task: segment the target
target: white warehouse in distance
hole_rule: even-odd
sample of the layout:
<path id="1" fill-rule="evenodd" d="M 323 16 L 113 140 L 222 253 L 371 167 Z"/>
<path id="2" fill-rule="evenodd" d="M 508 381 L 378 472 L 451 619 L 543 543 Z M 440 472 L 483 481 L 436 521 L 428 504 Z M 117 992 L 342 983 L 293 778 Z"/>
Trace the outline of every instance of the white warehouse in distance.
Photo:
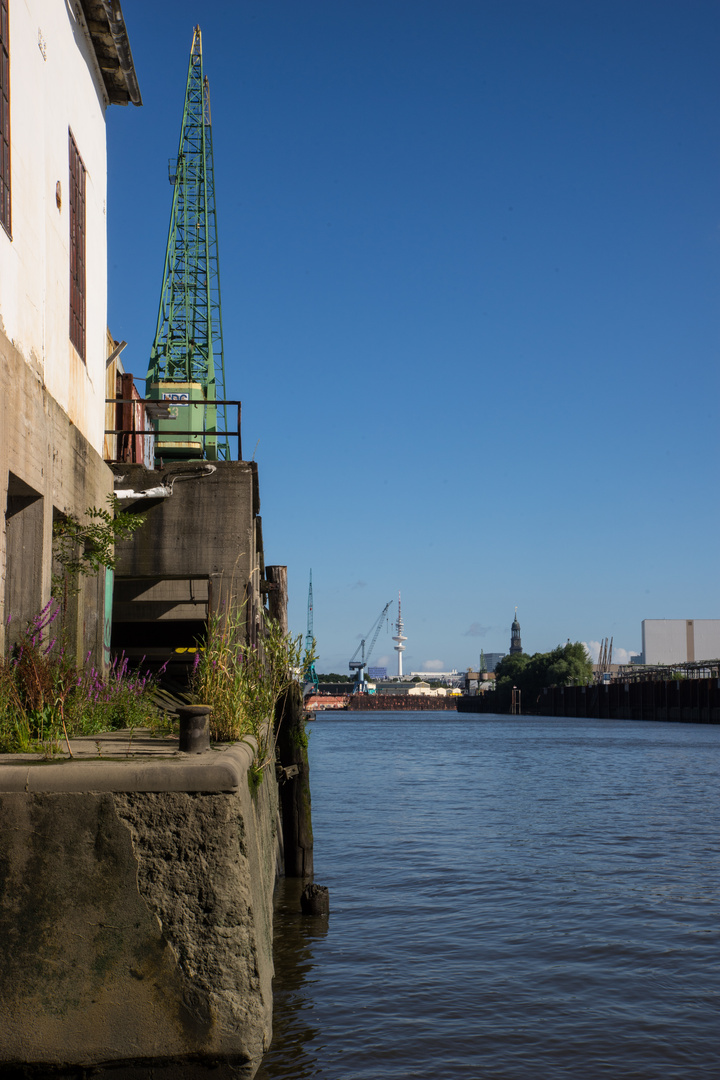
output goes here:
<path id="1" fill-rule="evenodd" d="M 698 662 L 720 658 L 720 619 L 649 619 L 642 621 L 642 663 L 649 665 L 677 664 Z"/>

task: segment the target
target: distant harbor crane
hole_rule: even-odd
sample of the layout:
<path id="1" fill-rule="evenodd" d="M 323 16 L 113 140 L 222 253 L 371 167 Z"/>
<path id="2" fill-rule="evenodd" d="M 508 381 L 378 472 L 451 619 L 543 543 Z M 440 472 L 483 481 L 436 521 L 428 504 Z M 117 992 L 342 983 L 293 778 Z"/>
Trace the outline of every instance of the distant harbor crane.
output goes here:
<path id="1" fill-rule="evenodd" d="M 605 681 L 611 671 L 613 643 L 613 638 L 611 637 L 608 642 L 607 636 L 601 643 L 599 656 L 596 668 L 596 677 L 598 681 Z"/>
<path id="2" fill-rule="evenodd" d="M 391 599 L 385 606 L 367 633 L 362 639 L 360 644 L 351 658 L 349 664 L 350 671 L 355 673 L 354 683 L 352 693 L 368 693 L 368 686 L 365 671 L 380 631 L 384 619 L 393 601 Z M 373 635 L 369 648 L 365 652 L 366 639 Z M 358 653 L 362 654 L 360 660 L 356 660 Z"/>
<path id="3" fill-rule="evenodd" d="M 310 575 L 308 597 L 307 620 L 307 630 L 305 640 L 305 650 L 307 655 L 312 655 L 314 648 L 313 617 L 313 600 L 312 577 L 312 570 L 310 570 Z M 304 673 L 305 693 L 317 693 L 319 684 L 313 659 L 306 668 Z"/>

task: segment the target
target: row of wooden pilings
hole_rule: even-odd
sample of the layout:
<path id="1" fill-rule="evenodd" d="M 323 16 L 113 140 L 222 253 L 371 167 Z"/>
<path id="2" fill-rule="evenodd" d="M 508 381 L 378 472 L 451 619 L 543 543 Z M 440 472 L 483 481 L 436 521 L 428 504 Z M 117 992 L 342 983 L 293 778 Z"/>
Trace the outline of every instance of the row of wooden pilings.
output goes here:
<path id="1" fill-rule="evenodd" d="M 523 695 L 521 713 L 531 715 L 608 719 L 643 720 L 696 723 L 720 723 L 720 679 L 714 677 L 663 680 L 659 679 L 604 683 L 586 686 L 545 687 L 535 702 Z M 493 692 L 458 699 L 457 711 L 467 713 L 498 713 Z"/>
<path id="2" fill-rule="evenodd" d="M 533 711 L 540 715 L 553 716 L 705 723 L 720 723 L 720 680 L 715 677 L 675 680 L 654 680 L 610 683 L 587 686 L 550 687 L 543 690 Z"/>

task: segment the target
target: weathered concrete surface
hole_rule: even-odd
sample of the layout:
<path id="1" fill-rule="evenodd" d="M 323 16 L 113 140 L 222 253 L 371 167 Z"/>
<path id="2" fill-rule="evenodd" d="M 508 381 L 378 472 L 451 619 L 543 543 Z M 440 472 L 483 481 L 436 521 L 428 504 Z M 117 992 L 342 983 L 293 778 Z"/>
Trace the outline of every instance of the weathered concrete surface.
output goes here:
<path id="1" fill-rule="evenodd" d="M 114 465 L 118 490 L 144 491 L 161 483 L 172 485 L 172 495 L 164 499 L 124 500 L 126 511 L 145 515 L 145 525 L 130 538 L 115 544 L 116 565 L 113 632 L 115 646 L 132 657 L 166 655 L 175 649 L 192 647 L 203 634 L 208 615 L 234 612 L 242 618 L 249 642 L 256 643 L 262 627 L 264 564 L 257 466 L 251 462 L 216 462 L 212 474 L 204 473 L 202 462 L 175 462 L 153 473 L 139 465 Z"/>
<path id="2" fill-rule="evenodd" d="M 54 1068 L 141 1067 L 132 1076 L 195 1076 L 208 1066 L 219 1066 L 215 1076 L 252 1077 L 271 1038 L 272 898 L 279 850 L 277 788 L 270 773 L 252 797 L 245 775 L 234 791 L 2 791 L 15 766 L 0 764 L 0 939 L 4 944 L 0 972 L 0 1075 L 30 1066 L 28 1075 L 47 1074 Z M 101 761 L 49 763 L 47 768 L 71 772 L 90 768 L 117 772 L 126 762 Z M 155 767 L 176 770 L 183 762 L 156 757 Z"/>
<path id="3" fill-rule="evenodd" d="M 109 734 L 72 739 L 70 743 L 72 758 L 61 747 L 55 756 L 46 760 L 35 754 L 19 754 L 0 757 L 0 791 L 46 792 L 139 791 L 235 792 L 247 785 L 247 772 L 255 753 L 255 741 L 249 737 L 247 742 L 215 746 L 205 754 L 184 754 L 179 751 L 177 738 L 158 739 L 143 731 L 117 731 Z"/>
<path id="4" fill-rule="evenodd" d="M 105 508 L 113 487 L 113 473 L 50 393 L 44 383 L 42 371 L 26 362 L 0 329 L 0 541 L 0 651 L 15 642 L 27 624 L 49 600 L 53 568 L 52 555 L 53 516 L 72 514 L 82 519 L 89 507 Z M 71 597 L 63 626 L 75 659 L 80 663 L 90 649 L 96 666 L 103 665 L 104 576 L 79 579 L 79 595 Z"/>

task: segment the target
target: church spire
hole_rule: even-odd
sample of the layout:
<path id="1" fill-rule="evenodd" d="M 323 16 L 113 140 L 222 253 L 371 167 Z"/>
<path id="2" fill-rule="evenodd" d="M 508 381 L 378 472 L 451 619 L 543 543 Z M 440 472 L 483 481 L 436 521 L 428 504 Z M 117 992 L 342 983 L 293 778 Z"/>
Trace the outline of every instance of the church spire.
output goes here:
<path id="1" fill-rule="evenodd" d="M 515 616 L 512 624 L 511 631 L 510 655 L 517 654 L 522 652 L 521 636 L 520 625 L 517 616 L 517 605 L 515 608 Z"/>

